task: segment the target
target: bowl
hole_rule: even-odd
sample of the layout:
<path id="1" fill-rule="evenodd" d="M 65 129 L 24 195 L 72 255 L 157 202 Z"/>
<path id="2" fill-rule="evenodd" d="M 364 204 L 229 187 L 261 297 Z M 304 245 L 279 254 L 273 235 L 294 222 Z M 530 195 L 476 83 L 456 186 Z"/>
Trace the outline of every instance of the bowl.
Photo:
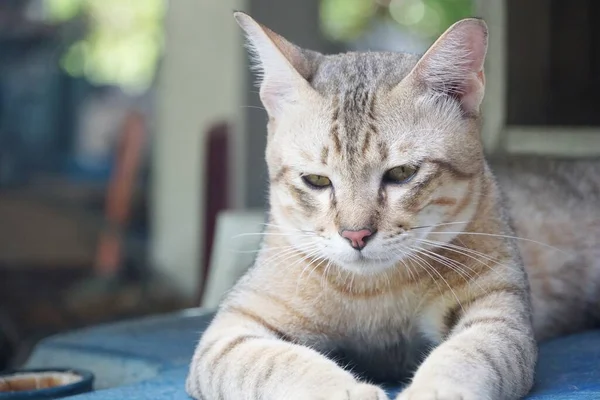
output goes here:
<path id="1" fill-rule="evenodd" d="M 92 373 L 88 371 L 76 369 L 58 368 L 50 369 L 30 369 L 16 370 L 0 373 L 0 400 L 17 400 L 58 399 L 92 391 L 94 377 Z"/>

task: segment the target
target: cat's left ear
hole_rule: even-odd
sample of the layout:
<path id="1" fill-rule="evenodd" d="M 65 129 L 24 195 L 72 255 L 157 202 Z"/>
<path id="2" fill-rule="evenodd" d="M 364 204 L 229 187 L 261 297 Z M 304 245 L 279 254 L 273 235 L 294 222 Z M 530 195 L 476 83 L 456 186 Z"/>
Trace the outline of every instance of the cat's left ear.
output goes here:
<path id="1" fill-rule="evenodd" d="M 313 63 L 318 53 L 302 49 L 253 19 L 248 15 L 242 12 L 235 12 L 234 16 L 241 28 L 245 31 L 248 41 L 248 46 L 256 68 L 260 75 L 260 94 L 261 100 L 269 115 L 276 118 L 287 106 L 296 102 L 301 98 L 316 93 L 307 81 L 313 73 Z"/>
<path id="2" fill-rule="evenodd" d="M 488 43 L 488 31 L 486 23 L 482 19 L 468 18 L 457 22 L 445 31 L 421 58 L 409 75 L 420 83 L 425 85 L 430 90 L 449 95 L 458 99 L 467 113 L 472 114 L 477 114 L 483 99 L 485 83 L 484 64 Z"/>

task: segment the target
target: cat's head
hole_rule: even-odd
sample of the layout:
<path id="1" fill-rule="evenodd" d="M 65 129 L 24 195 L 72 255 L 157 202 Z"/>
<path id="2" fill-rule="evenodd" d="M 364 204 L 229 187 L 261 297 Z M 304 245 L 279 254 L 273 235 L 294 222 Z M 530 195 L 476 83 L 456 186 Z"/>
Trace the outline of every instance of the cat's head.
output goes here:
<path id="1" fill-rule="evenodd" d="M 347 270 L 363 274 L 370 274 L 400 265 L 408 254 L 417 254 L 415 248 L 427 248 L 450 241 L 474 215 L 484 167 L 483 153 L 479 135 L 480 107 L 484 90 L 483 64 L 487 47 L 487 29 L 483 20 L 465 19 L 451 26 L 422 57 L 398 53 L 350 53 L 335 55 L 324 55 L 297 47 L 243 13 L 236 13 L 235 18 L 247 34 L 250 49 L 260 73 L 260 95 L 269 117 L 266 155 L 270 179 L 270 201 L 272 221 L 279 232 L 289 238 L 292 245 L 313 257 L 328 260 Z"/>

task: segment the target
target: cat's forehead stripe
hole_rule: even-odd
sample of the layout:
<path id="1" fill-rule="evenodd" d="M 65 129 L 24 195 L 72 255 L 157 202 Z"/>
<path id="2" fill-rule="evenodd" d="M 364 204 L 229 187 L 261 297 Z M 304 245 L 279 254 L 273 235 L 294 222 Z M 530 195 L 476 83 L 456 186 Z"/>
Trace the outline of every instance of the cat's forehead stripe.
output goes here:
<path id="1" fill-rule="evenodd" d="M 327 162 L 329 154 L 329 148 L 326 146 L 324 146 L 321 151 L 321 163 L 325 165 L 327 165 Z"/>
<path id="2" fill-rule="evenodd" d="M 331 123 L 330 134 L 336 154 L 353 164 L 358 165 L 357 161 L 364 158 L 374 142 L 373 138 L 379 135 L 376 118 L 376 90 L 366 87 L 361 81 L 355 85 L 332 96 L 331 104 L 333 109 Z M 388 150 L 383 142 L 377 141 L 378 149 L 384 161 L 387 157 Z"/>
<path id="3" fill-rule="evenodd" d="M 337 154 L 340 154 L 342 149 L 341 141 L 339 135 L 339 124 L 336 122 L 334 122 L 331 129 L 331 135 L 334 147 L 334 151 L 335 150 Z"/>
<path id="4" fill-rule="evenodd" d="M 371 128 L 371 125 L 370 125 L 366 135 L 365 135 L 362 146 L 361 150 L 361 154 L 364 156 L 366 153 L 368 151 L 371 139 L 371 135 L 373 131 Z"/>
<path id="5" fill-rule="evenodd" d="M 382 162 L 386 161 L 389 155 L 389 152 L 388 147 L 383 141 L 379 141 L 378 144 L 378 149 L 381 156 L 381 160 Z"/>

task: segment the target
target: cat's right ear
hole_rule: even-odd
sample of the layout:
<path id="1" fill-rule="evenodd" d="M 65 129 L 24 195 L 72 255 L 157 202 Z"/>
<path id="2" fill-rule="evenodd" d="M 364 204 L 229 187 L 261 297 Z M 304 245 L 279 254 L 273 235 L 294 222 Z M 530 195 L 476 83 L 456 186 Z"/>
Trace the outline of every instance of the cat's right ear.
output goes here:
<path id="1" fill-rule="evenodd" d="M 486 23 L 482 19 L 468 18 L 457 22 L 446 30 L 421 58 L 410 74 L 417 81 L 435 92 L 451 96 L 459 100 L 465 111 L 471 114 L 477 114 L 484 95 L 485 79 L 483 71 L 488 42 L 488 31 Z"/>
<path id="2" fill-rule="evenodd" d="M 297 46 L 288 41 L 268 28 L 260 24 L 248 15 L 242 12 L 234 12 L 234 18 L 246 34 L 249 50 L 260 76 L 260 98 L 270 117 L 276 118 L 284 107 L 297 101 L 303 93 L 314 92 L 307 80 L 312 75 L 311 62 L 307 57 L 307 53 Z"/>

